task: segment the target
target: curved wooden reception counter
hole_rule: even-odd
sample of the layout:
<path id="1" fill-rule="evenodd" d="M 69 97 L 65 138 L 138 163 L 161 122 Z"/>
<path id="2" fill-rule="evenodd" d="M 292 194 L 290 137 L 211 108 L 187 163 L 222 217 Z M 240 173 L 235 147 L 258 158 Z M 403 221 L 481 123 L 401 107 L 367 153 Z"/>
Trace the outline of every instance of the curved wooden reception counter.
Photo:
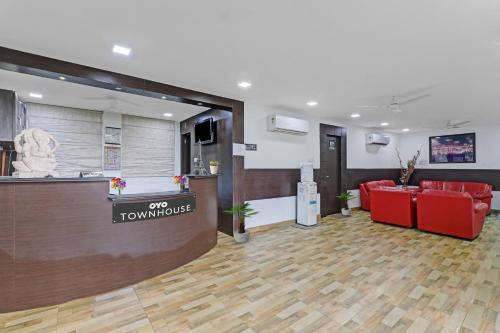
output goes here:
<path id="1" fill-rule="evenodd" d="M 0 312 L 8 312 L 61 303 L 74 299 L 93 295 L 130 285 L 166 272 L 189 262 L 210 250 L 217 243 L 217 177 L 190 177 L 190 193 L 167 192 L 137 195 L 109 196 L 109 180 L 100 178 L 86 179 L 0 179 Z M 155 211 L 142 212 L 140 207 L 149 207 Z M 124 218 L 119 221 L 113 217 Z"/>

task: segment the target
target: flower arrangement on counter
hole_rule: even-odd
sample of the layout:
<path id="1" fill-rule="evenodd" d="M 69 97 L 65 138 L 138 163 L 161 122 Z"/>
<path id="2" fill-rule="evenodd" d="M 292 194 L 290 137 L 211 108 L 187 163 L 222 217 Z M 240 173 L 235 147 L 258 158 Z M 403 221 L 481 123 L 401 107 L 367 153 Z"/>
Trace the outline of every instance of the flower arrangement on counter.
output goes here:
<path id="1" fill-rule="evenodd" d="M 114 177 L 116 178 L 112 178 L 111 183 L 111 187 L 118 190 L 118 195 L 121 195 L 122 190 L 126 188 L 126 181 L 123 179 L 119 177 Z"/>
<path id="2" fill-rule="evenodd" d="M 179 184 L 181 193 L 182 192 L 185 192 L 186 190 L 187 177 L 185 176 L 174 176 L 174 182 L 175 184 Z"/>

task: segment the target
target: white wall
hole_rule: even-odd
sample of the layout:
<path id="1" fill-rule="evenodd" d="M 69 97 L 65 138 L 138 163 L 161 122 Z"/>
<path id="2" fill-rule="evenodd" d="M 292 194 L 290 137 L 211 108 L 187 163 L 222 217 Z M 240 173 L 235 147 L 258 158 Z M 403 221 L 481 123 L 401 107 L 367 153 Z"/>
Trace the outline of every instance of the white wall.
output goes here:
<path id="1" fill-rule="evenodd" d="M 126 194 L 143 193 L 160 192 L 174 190 L 178 190 L 178 185 L 175 185 L 172 177 L 126 177 L 127 187 L 122 193 Z M 105 127 L 109 127 L 122 128 L 122 119 L 121 114 L 109 112 L 103 112 L 103 128 L 102 132 L 104 137 Z M 175 147 L 174 151 L 175 157 L 175 174 L 180 174 L 180 122 L 175 122 Z M 105 170 L 104 172 L 104 176 L 109 177 L 121 177 L 122 175 L 120 170 L 115 171 Z M 110 193 L 116 193 L 116 191 L 110 188 Z M 103 136 L 103 143 L 105 142 Z"/>
<path id="2" fill-rule="evenodd" d="M 394 168 L 399 166 L 395 151 L 399 141 L 399 136 L 387 133 L 391 139 L 391 143 L 387 146 L 365 145 L 366 134 L 374 131 L 365 128 L 349 126 L 323 118 L 306 117 L 302 114 L 247 103 L 245 107 L 245 143 L 257 144 L 258 151 L 247 151 L 245 157 L 245 169 L 274 168 L 299 168 L 301 162 L 312 161 L 314 168 L 319 168 L 320 160 L 319 129 L 320 123 L 342 126 L 347 128 L 347 168 Z M 297 135 L 275 132 L 268 132 L 267 127 L 267 116 L 275 113 L 308 120 L 310 124 L 310 132 L 305 135 Z"/>
<path id="3" fill-rule="evenodd" d="M 500 140 L 500 126 L 490 126 L 486 127 L 466 127 L 458 129 L 445 129 L 409 134 L 402 136 L 400 143 L 400 150 L 403 158 L 410 157 L 419 149 L 421 150 L 421 157 L 417 168 L 448 169 L 500 169 L 500 152 L 499 148 Z M 460 134 L 463 133 L 476 133 L 476 163 L 429 164 L 429 137 L 434 136 L 450 134 Z"/>
<path id="4" fill-rule="evenodd" d="M 257 144 L 257 151 L 245 151 L 245 169 L 299 168 L 301 162 L 312 161 L 314 169 L 320 167 L 320 146 L 319 129 L 320 123 L 335 125 L 347 128 L 347 168 L 396 168 L 400 166 L 395 153 L 399 143 L 399 135 L 384 133 L 390 135 L 391 143 L 387 146 L 366 145 L 366 135 L 374 131 L 364 128 L 351 126 L 325 119 L 314 117 L 306 117 L 302 114 L 246 103 L 245 108 L 245 143 Z M 248 221 L 248 226 L 251 227 L 296 219 L 296 196 L 287 197 L 249 201 L 253 208 L 259 211 L 258 215 Z M 267 116 L 275 113 L 308 120 L 310 124 L 310 132 L 306 135 L 297 135 L 267 131 Z M 360 207 L 359 197 L 348 204 L 352 207 Z M 359 196 L 356 190 L 352 194 Z M 315 112 L 311 110 L 311 115 Z"/>
<path id="5" fill-rule="evenodd" d="M 446 169 L 500 169 L 500 151 L 498 147 L 500 140 L 500 126 L 483 126 L 479 127 L 467 127 L 456 129 L 443 129 L 417 133 L 408 134 L 403 136 L 400 141 L 400 150 L 403 158 L 410 158 L 419 148 L 421 151 L 421 157 L 419 162 L 417 168 Z M 429 164 L 429 137 L 434 136 L 450 134 L 460 134 L 463 133 L 476 133 L 476 163 Z M 494 197 L 492 203 L 492 209 L 500 209 L 500 191 L 493 191 Z"/>

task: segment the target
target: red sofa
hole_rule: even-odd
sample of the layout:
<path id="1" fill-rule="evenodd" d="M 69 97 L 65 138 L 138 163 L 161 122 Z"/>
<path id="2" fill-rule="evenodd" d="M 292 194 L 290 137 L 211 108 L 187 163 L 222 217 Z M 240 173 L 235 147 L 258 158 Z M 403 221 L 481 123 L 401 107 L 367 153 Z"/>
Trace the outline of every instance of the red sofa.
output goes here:
<path id="1" fill-rule="evenodd" d="M 391 224 L 411 228 L 416 226 L 416 219 L 417 215 L 416 206 L 416 190 L 406 190 L 393 187 L 380 187 L 370 191 L 371 211 L 371 218 L 373 221 Z"/>
<path id="2" fill-rule="evenodd" d="M 470 194 L 466 192 L 425 189 L 421 192 L 417 194 L 417 226 L 419 230 L 448 235 L 467 239 L 471 240 L 476 238 L 482 230 L 488 207 L 486 203 L 475 201 Z"/>
<path id="3" fill-rule="evenodd" d="M 490 184 L 474 182 L 455 182 L 443 181 L 425 180 L 421 180 L 419 184 L 419 190 L 422 191 L 428 189 L 435 190 L 439 190 L 469 193 L 475 201 L 480 202 L 487 204 L 488 208 L 488 215 L 491 209 L 492 193 L 492 187 Z"/>
<path id="4" fill-rule="evenodd" d="M 395 181 L 391 180 L 381 180 L 379 181 L 372 181 L 360 184 L 359 186 L 360 194 L 361 205 L 362 209 L 370 211 L 370 193 L 372 189 L 378 188 L 382 186 L 387 187 L 396 187 Z"/>

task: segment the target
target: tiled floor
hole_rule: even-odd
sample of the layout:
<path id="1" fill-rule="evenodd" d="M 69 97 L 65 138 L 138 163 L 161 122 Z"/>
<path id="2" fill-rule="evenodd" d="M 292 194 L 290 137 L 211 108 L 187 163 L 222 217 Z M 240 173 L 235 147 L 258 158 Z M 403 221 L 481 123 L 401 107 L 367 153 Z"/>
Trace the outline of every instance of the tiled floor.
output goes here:
<path id="1" fill-rule="evenodd" d="M 366 212 L 356 212 L 353 218 L 330 217 L 323 220 L 320 227 L 312 230 L 303 230 L 284 224 L 253 230 L 253 238 L 245 245 L 234 244 L 231 238 L 220 234 L 219 244 L 214 250 L 188 265 L 166 274 L 125 289 L 56 306 L 29 311 L 0 315 L 0 332 L 238 332 L 489 332 L 500 331 L 500 221 L 490 217 L 481 236 L 472 242 L 379 224 L 372 224 Z"/>

